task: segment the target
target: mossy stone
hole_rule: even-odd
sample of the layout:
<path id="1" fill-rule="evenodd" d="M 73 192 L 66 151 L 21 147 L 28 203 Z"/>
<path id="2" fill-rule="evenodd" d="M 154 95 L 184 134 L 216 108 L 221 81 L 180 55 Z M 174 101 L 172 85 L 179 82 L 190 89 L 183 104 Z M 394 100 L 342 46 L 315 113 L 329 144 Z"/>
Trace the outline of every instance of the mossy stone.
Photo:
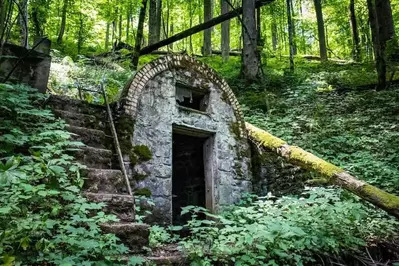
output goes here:
<path id="1" fill-rule="evenodd" d="M 134 196 L 140 196 L 151 197 L 152 193 L 148 188 L 141 188 L 136 190 L 135 190 L 134 194 L 136 195 Z"/>
<path id="2" fill-rule="evenodd" d="M 144 161 L 148 161 L 148 160 L 152 159 L 152 153 L 150 149 L 145 145 L 137 145 L 133 147 L 133 151 L 137 156 L 140 160 Z"/>

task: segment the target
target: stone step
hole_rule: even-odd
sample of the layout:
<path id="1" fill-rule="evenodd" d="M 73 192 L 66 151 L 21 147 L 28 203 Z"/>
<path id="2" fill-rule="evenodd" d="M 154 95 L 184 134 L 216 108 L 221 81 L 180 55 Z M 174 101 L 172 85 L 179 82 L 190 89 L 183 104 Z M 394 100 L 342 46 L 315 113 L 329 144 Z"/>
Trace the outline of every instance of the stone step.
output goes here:
<path id="1" fill-rule="evenodd" d="M 68 126 L 67 129 L 69 132 L 73 133 L 72 138 L 74 140 L 80 141 L 87 145 L 91 147 L 103 149 L 110 148 L 112 147 L 113 141 L 112 137 L 105 134 L 104 131 L 94 129 L 90 129 L 82 127 L 72 126 Z"/>
<path id="2" fill-rule="evenodd" d="M 91 104 L 77 99 L 73 99 L 67 96 L 51 95 L 47 103 L 52 109 L 61 110 L 76 113 L 84 114 L 88 115 L 92 115 L 103 121 L 107 121 L 106 110 L 105 106 L 101 105 Z"/>
<path id="3" fill-rule="evenodd" d="M 177 244 L 166 244 L 152 250 L 148 253 L 146 255 L 136 254 L 135 255 L 140 257 L 146 261 L 147 265 L 190 265 L 190 264 L 187 258 L 180 250 Z M 127 256 L 122 258 L 122 262 L 123 261 L 129 262 L 129 256 Z"/>
<path id="4" fill-rule="evenodd" d="M 102 224 L 101 227 L 104 233 L 112 233 L 116 235 L 120 239 L 122 243 L 128 247 L 131 253 L 139 253 L 143 251 L 143 247 L 148 247 L 149 244 L 150 226 L 146 224 L 128 223 L 114 223 L 110 224 Z"/>
<path id="5" fill-rule="evenodd" d="M 74 154 L 77 160 L 81 163 L 85 165 L 90 168 L 103 169 L 111 169 L 113 157 L 113 152 L 110 150 L 97 148 L 86 146 L 84 147 L 83 147 L 78 151 Z"/>
<path id="6" fill-rule="evenodd" d="M 94 193 L 86 192 L 84 194 L 89 201 L 97 203 L 103 202 L 107 204 L 103 211 L 108 214 L 113 214 L 119 218 L 121 222 L 134 222 L 133 216 L 134 214 L 134 205 L 133 196 L 128 195 L 116 194 L 112 194 Z"/>
<path id="7" fill-rule="evenodd" d="M 175 265 L 190 265 L 190 263 L 188 262 L 186 257 L 182 255 L 166 255 L 164 256 L 154 256 L 144 257 L 144 258 L 147 262 L 151 263 L 150 265 Z"/>
<path id="8" fill-rule="evenodd" d="M 61 118 L 66 121 L 67 125 L 93 129 L 104 130 L 102 131 L 108 130 L 108 125 L 107 120 L 101 120 L 97 118 L 97 117 L 93 115 L 83 114 L 75 112 L 65 111 L 63 110 L 53 109 L 53 111 L 57 117 Z"/>
<path id="9" fill-rule="evenodd" d="M 81 170 L 81 174 L 86 178 L 85 182 L 84 187 L 85 192 L 97 193 L 112 194 L 127 194 L 127 190 L 124 178 L 122 173 L 120 170 L 108 169 L 97 169 L 89 168 Z"/>

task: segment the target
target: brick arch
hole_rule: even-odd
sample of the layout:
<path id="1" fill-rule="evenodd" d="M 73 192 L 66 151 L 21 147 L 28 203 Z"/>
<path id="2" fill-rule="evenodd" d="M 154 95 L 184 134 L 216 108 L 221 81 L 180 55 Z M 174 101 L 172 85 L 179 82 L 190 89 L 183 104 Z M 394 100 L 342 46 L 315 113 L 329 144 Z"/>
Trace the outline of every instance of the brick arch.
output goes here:
<path id="1" fill-rule="evenodd" d="M 178 69 L 189 69 L 201 75 L 215 84 L 226 96 L 228 102 L 232 107 L 238 123 L 241 137 L 246 137 L 247 135 L 243 115 L 238 102 L 233 92 L 225 80 L 220 77 L 214 70 L 205 64 L 187 55 L 168 55 L 157 59 L 147 64 L 137 72 L 129 86 L 125 88 L 123 93 L 124 103 L 124 112 L 135 117 L 136 114 L 138 103 L 141 94 L 145 87 L 146 83 L 157 75 L 167 70 Z"/>

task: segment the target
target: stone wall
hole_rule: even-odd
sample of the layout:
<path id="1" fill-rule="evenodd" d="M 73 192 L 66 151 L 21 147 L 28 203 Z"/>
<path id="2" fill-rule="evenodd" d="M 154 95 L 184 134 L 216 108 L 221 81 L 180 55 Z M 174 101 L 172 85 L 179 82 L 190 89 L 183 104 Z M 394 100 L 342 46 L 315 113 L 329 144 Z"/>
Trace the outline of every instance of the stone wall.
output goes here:
<path id="1" fill-rule="evenodd" d="M 0 56 L 0 81 L 2 81 L 8 74 L 21 57 L 24 57 L 12 74 L 8 81 L 15 83 L 23 83 L 35 88 L 44 93 L 46 92 L 51 62 L 51 57 L 47 54 L 35 51 L 30 51 L 28 54 L 28 49 L 23 47 L 11 44 L 5 44 L 2 53 Z"/>
<path id="2" fill-rule="evenodd" d="M 144 84 L 136 103 L 132 115 L 135 120 L 135 124 L 133 136 L 133 145 L 146 145 L 152 152 L 152 158 L 148 161 L 137 163 L 132 171 L 132 175 L 146 175 L 146 178 L 138 183 L 138 187 L 150 189 L 155 205 L 152 216 L 157 223 L 171 224 L 172 208 L 172 140 L 173 125 L 183 126 L 198 131 L 207 132 L 214 137 L 214 148 L 212 153 L 214 193 L 214 210 L 217 212 L 227 206 L 238 202 L 243 193 L 252 191 L 250 156 L 250 150 L 247 139 L 241 129 L 242 122 L 241 117 L 237 118 L 237 109 L 232 106 L 226 94 L 221 88 L 222 81 L 215 82 L 203 73 L 197 71 L 193 68 L 187 66 L 183 68 L 173 68 L 162 71 L 149 80 Z M 206 113 L 197 111 L 190 111 L 177 105 L 175 97 L 175 88 L 176 82 L 187 84 L 197 88 L 203 88 L 210 91 L 208 109 Z M 135 92 L 129 92 L 132 96 Z"/>
<path id="3" fill-rule="evenodd" d="M 292 195 L 300 194 L 304 189 L 306 180 L 309 180 L 309 172 L 300 168 L 301 167 L 287 163 L 284 158 L 280 157 L 276 153 L 264 150 L 265 149 L 260 150 L 252 144 L 252 166 L 254 195 L 264 196 L 270 193 L 275 196 Z"/>

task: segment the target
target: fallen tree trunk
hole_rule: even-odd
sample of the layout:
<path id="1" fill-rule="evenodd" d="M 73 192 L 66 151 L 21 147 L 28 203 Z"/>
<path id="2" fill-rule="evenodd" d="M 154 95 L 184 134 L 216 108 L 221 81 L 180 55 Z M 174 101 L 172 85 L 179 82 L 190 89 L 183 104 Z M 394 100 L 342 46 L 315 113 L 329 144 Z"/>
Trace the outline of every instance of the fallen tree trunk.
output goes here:
<path id="1" fill-rule="evenodd" d="M 241 15 L 243 11 L 242 7 L 241 7 L 227 13 L 221 15 L 203 23 L 195 26 L 191 28 L 172 36 L 161 41 L 143 48 L 140 51 L 140 55 L 145 55 L 164 46 L 168 45 L 180 40 L 207 29 L 219 24 L 225 21 Z M 274 1 L 275 0 L 257 0 L 255 4 L 257 8 L 261 7 Z"/>
<path id="2" fill-rule="evenodd" d="M 290 146 L 284 141 L 274 136 L 267 132 L 248 123 L 245 124 L 250 138 L 267 150 L 271 150 L 284 158 L 290 163 L 300 166 L 310 171 L 317 172 L 327 179 L 328 183 L 337 185 L 353 193 L 399 219 L 399 197 L 395 195 L 386 192 L 378 188 L 358 179 L 346 172 L 342 169 L 332 164 L 327 162 L 320 158 L 296 146 Z"/>

